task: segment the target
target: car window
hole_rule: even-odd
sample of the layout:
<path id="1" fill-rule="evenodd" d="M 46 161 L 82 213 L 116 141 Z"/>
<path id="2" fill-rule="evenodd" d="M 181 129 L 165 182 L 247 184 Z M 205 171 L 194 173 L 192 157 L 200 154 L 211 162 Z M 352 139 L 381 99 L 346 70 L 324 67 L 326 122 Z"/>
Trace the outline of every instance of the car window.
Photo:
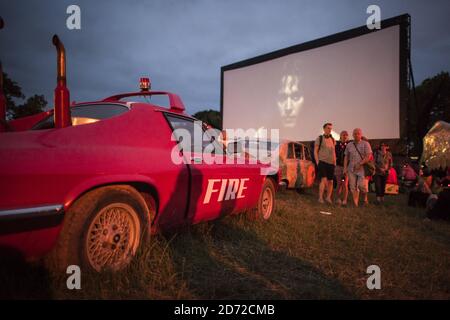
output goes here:
<path id="1" fill-rule="evenodd" d="M 295 158 L 299 160 L 303 160 L 303 149 L 302 145 L 296 143 L 295 142 L 294 147 Z"/>
<path id="2" fill-rule="evenodd" d="M 189 151 L 192 152 L 201 152 L 201 147 L 195 148 L 194 140 L 195 126 L 195 122 L 191 119 L 174 116 L 170 115 L 166 115 L 167 119 L 172 127 L 173 133 L 178 143 L 182 142 L 186 137 L 189 133 L 190 140 L 189 143 L 191 147 Z M 202 129 L 199 130 L 202 132 Z"/>
<path id="3" fill-rule="evenodd" d="M 304 146 L 305 156 L 305 160 L 311 161 L 312 160 L 309 148 L 306 146 Z"/>
<path id="4" fill-rule="evenodd" d="M 100 120 L 109 118 L 118 115 L 128 111 L 128 107 L 122 105 L 114 104 L 95 104 L 93 105 L 88 105 L 75 107 L 71 109 L 71 114 L 72 118 L 79 117 L 90 118 Z"/>
<path id="5" fill-rule="evenodd" d="M 185 138 L 187 134 L 189 134 L 190 140 L 191 152 L 201 153 L 202 152 L 208 152 L 204 149 L 208 146 L 209 152 L 213 154 L 224 154 L 223 146 L 217 141 L 215 137 L 209 135 L 205 132 L 201 121 L 195 121 L 192 119 L 166 114 L 167 119 L 169 122 L 174 132 L 174 135 L 178 142 Z M 200 132 L 205 135 L 206 139 L 200 137 L 202 143 L 195 143 L 194 136 L 195 132 Z M 210 144 L 214 144 L 215 148 L 211 148 Z"/>
<path id="6" fill-rule="evenodd" d="M 121 101 L 130 102 L 135 102 L 152 104 L 157 106 L 170 108 L 170 104 L 168 95 L 164 94 L 162 95 L 154 95 L 148 96 L 150 95 L 144 96 L 137 96 L 125 97 L 121 99 Z"/>
<path id="7" fill-rule="evenodd" d="M 245 139 L 245 148 L 252 148 L 263 149 L 269 151 L 274 151 L 279 145 L 279 143 L 277 142 L 261 140 L 253 140 Z"/>
<path id="8" fill-rule="evenodd" d="M 287 158 L 290 159 L 294 159 L 293 147 L 293 143 L 289 143 L 288 145 Z"/>
<path id="9" fill-rule="evenodd" d="M 106 119 L 115 116 L 119 115 L 128 111 L 128 107 L 122 105 L 116 104 L 93 104 L 89 105 L 84 105 L 71 108 L 71 112 L 72 124 L 73 126 L 84 124 L 96 122 L 100 120 Z M 48 117 L 37 123 L 32 129 L 33 130 L 47 129 L 54 128 L 54 118 L 53 114 Z"/>

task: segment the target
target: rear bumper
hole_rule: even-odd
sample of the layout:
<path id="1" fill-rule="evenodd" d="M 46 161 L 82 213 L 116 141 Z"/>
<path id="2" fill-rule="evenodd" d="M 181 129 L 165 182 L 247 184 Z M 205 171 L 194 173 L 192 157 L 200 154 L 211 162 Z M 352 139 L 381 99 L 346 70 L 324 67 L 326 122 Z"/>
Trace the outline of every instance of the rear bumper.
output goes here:
<path id="1" fill-rule="evenodd" d="M 56 205 L 50 205 L 35 207 L 23 208 L 8 210 L 0 210 L 0 235 L 6 235 L 11 234 L 31 231 L 35 230 L 52 228 L 61 224 L 64 216 L 64 209 L 63 205 L 58 204 Z"/>

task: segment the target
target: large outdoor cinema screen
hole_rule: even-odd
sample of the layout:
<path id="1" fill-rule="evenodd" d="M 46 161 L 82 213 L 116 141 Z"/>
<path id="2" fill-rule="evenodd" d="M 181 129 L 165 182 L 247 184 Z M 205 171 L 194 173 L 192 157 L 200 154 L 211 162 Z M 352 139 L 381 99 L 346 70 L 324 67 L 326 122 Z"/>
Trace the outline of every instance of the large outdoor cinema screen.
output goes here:
<path id="1" fill-rule="evenodd" d="M 365 26 L 313 41 L 277 51 L 222 67 L 221 108 L 223 120 L 223 129 L 231 128 L 254 129 L 280 129 L 280 138 L 302 141 L 313 141 L 322 131 L 322 125 L 327 122 L 333 123 L 335 133 L 345 130 L 350 131 L 356 127 L 360 127 L 369 139 L 401 139 L 404 96 L 406 81 L 406 59 L 408 55 L 406 36 L 403 28 L 408 16 L 400 16 L 383 21 L 379 30 L 370 30 Z"/>

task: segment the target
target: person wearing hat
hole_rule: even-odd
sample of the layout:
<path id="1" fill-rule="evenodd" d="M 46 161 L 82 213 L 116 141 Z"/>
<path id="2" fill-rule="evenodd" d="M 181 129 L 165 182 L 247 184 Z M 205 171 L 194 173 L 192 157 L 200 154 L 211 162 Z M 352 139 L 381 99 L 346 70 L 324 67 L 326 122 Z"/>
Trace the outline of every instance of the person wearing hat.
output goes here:
<path id="1" fill-rule="evenodd" d="M 384 200 L 384 198 L 386 183 L 389 172 L 393 165 L 392 154 L 388 151 L 389 147 L 386 143 L 382 142 L 379 147 L 374 154 L 375 170 L 374 180 L 376 193 L 376 198 L 377 204 L 381 204 Z"/>

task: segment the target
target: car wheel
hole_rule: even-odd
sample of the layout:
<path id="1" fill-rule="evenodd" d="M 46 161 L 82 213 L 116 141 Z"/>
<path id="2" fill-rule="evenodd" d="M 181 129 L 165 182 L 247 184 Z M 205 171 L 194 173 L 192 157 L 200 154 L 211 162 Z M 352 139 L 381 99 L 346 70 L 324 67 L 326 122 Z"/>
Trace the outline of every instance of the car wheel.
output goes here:
<path id="1" fill-rule="evenodd" d="M 153 208 L 148 208 L 142 196 L 134 188 L 124 185 L 118 185 L 99 188 L 84 195 L 73 204 L 68 211 L 56 246 L 50 254 L 48 260 L 51 268 L 64 270 L 70 265 L 78 265 L 83 270 L 99 272 L 106 270 L 118 271 L 128 266 L 133 259 L 141 243 L 146 237 L 149 231 L 150 219 Z"/>
<path id="2" fill-rule="evenodd" d="M 263 184 L 262 190 L 259 199 L 257 211 L 259 218 L 266 220 L 268 220 L 275 208 L 275 186 L 273 180 L 269 178 L 266 178 Z"/>

